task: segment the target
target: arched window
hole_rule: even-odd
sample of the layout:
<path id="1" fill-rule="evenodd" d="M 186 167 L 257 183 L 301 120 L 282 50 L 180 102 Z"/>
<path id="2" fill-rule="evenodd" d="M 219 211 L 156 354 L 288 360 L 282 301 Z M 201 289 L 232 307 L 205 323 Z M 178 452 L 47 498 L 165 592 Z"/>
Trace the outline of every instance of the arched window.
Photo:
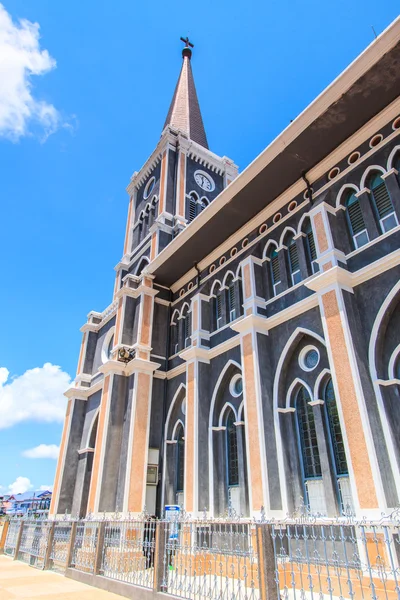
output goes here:
<path id="1" fill-rule="evenodd" d="M 239 484 L 238 452 L 237 443 L 237 434 L 235 422 L 235 417 L 233 412 L 230 408 L 226 420 L 226 438 L 227 460 L 227 480 L 228 486 L 235 486 Z"/>
<path id="2" fill-rule="evenodd" d="M 302 386 L 297 393 L 296 402 L 296 411 L 302 467 L 305 480 L 322 477 L 320 458 L 317 441 L 315 422 L 313 410 L 312 406 L 309 404 L 310 398 L 308 391 Z"/>
<path id="3" fill-rule="evenodd" d="M 397 171 L 397 177 L 400 185 L 400 151 L 398 151 L 395 156 L 392 164 L 393 164 L 394 169 L 398 170 Z"/>
<path id="4" fill-rule="evenodd" d="M 235 283 L 233 279 L 231 279 L 230 284 L 229 282 L 227 291 L 228 309 L 228 318 L 229 322 L 230 322 L 236 319 L 236 296 Z"/>
<path id="5" fill-rule="evenodd" d="M 317 255 L 314 236 L 313 233 L 312 226 L 309 220 L 305 229 L 305 239 L 307 255 L 311 266 L 312 273 L 315 273 L 319 271 L 319 265 L 317 261 Z"/>
<path id="6" fill-rule="evenodd" d="M 397 217 L 385 182 L 382 178 L 380 173 L 374 173 L 370 178 L 368 184 L 376 214 L 380 224 L 381 229 L 383 233 L 392 229 L 398 225 Z"/>
<path id="7" fill-rule="evenodd" d="M 353 512 L 353 505 L 346 454 L 335 395 L 332 380 L 330 378 L 325 387 L 324 394 L 325 405 L 324 405 L 331 450 L 332 454 L 332 459 L 338 494 L 338 500 L 342 513 Z"/>
<path id="8" fill-rule="evenodd" d="M 347 216 L 350 230 L 353 240 L 355 248 L 359 248 L 369 242 L 369 236 L 365 224 L 359 201 L 354 192 L 350 192 L 346 199 L 345 205 L 347 209 Z"/>
<path id="9" fill-rule="evenodd" d="M 114 343 L 114 336 L 113 334 L 110 340 L 106 351 L 107 359 L 110 360 L 111 360 Z"/>
<path id="10" fill-rule="evenodd" d="M 290 271 L 291 275 L 292 285 L 294 285 L 300 282 L 302 278 L 301 279 L 301 274 L 297 247 L 296 242 L 293 237 L 288 240 L 288 256 Z"/>
<path id="11" fill-rule="evenodd" d="M 189 206 L 189 222 L 192 222 L 197 215 L 197 203 L 198 197 L 193 191 L 190 195 Z"/>
<path id="12" fill-rule="evenodd" d="M 201 200 L 199 202 L 199 212 L 203 211 L 208 205 L 208 200 L 205 198 L 201 198 Z"/>
<path id="13" fill-rule="evenodd" d="M 176 465 L 176 492 L 178 493 L 183 491 L 184 487 L 184 472 L 185 452 L 184 433 L 184 429 L 181 423 L 178 427 L 176 439 L 177 439 Z"/>
<path id="14" fill-rule="evenodd" d="M 219 329 L 222 325 L 222 294 L 220 289 L 216 294 L 215 301 L 215 311 L 216 325 L 216 329 Z"/>
<path id="15" fill-rule="evenodd" d="M 173 355 L 177 353 L 178 353 L 179 349 L 178 325 L 176 323 L 172 323 L 171 326 L 171 343 L 172 353 Z"/>
<path id="16" fill-rule="evenodd" d="M 270 273 L 272 284 L 273 291 L 273 295 L 277 295 L 277 288 L 281 281 L 280 270 L 278 251 L 274 248 L 270 253 L 269 257 L 270 261 L 269 266 L 270 264 Z"/>
<path id="17" fill-rule="evenodd" d="M 396 379 L 400 379 L 400 352 L 396 359 L 394 369 L 394 375 Z"/>

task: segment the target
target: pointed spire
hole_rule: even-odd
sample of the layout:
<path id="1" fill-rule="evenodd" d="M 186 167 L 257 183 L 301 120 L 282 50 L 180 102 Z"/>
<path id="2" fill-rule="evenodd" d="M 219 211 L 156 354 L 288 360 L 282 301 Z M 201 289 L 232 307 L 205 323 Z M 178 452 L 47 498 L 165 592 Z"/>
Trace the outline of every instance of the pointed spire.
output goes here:
<path id="1" fill-rule="evenodd" d="M 199 105 L 190 62 L 192 54 L 190 46 L 193 47 L 189 40 L 181 38 L 186 44 L 182 52 L 183 62 L 180 74 L 164 126 L 164 128 L 169 125 L 186 133 L 190 139 L 208 149 L 208 144 Z"/>

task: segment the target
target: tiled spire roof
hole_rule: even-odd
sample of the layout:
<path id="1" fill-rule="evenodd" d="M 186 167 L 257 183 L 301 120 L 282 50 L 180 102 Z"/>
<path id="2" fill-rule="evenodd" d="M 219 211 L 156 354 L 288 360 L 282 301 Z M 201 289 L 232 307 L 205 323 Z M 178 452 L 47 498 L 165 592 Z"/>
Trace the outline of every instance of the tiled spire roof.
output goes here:
<path id="1" fill-rule="evenodd" d="M 190 59 L 192 54 L 189 47 L 185 47 L 182 52 L 183 58 L 183 62 L 180 74 L 164 126 L 164 128 L 169 125 L 186 133 L 191 140 L 208 149 L 208 145 L 194 82 Z"/>

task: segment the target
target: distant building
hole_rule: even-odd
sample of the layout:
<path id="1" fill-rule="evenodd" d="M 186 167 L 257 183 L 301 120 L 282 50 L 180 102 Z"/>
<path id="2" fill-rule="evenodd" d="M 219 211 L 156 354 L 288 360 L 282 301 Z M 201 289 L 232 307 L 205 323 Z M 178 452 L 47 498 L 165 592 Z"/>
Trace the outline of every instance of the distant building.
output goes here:
<path id="1" fill-rule="evenodd" d="M 8 515 L 20 516 L 32 513 L 35 514 L 45 513 L 49 511 L 52 493 L 48 491 L 34 491 L 11 495 L 7 497 L 5 512 Z"/>
<path id="2" fill-rule="evenodd" d="M 400 22 L 398 18 L 239 175 L 233 161 L 210 152 L 193 81 L 190 47 L 184 48 L 182 68 L 162 134 L 152 155 L 128 184 L 129 206 L 123 255 L 118 263 L 112 303 L 102 312 L 90 312 L 85 323 L 75 385 L 66 393 L 69 398 L 51 506 L 51 514 L 141 513 L 145 505 L 149 512 L 160 514 L 166 504 L 182 504 L 188 513 L 217 516 L 232 508 L 246 516 L 258 515 L 263 506 L 268 517 L 284 517 L 303 501 L 311 511 L 333 516 L 347 511 L 378 516 L 400 504 L 400 115 Z M 271 94 L 277 94 L 277 81 L 272 81 Z M 224 118 L 223 104 L 214 108 Z M 237 133 L 246 144 L 246 131 Z"/>

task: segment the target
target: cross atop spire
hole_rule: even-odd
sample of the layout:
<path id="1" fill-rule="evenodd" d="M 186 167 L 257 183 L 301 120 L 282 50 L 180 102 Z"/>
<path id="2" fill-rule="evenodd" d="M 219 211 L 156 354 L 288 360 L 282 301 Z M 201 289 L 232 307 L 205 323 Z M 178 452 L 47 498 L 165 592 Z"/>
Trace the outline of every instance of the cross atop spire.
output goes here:
<path id="1" fill-rule="evenodd" d="M 195 142 L 208 149 L 208 144 L 199 105 L 190 62 L 194 45 L 190 42 L 188 37 L 185 38 L 181 37 L 180 40 L 186 44 L 182 51 L 183 62 L 180 74 L 165 123 L 164 128 L 168 125 L 187 134 L 190 139 Z"/>

